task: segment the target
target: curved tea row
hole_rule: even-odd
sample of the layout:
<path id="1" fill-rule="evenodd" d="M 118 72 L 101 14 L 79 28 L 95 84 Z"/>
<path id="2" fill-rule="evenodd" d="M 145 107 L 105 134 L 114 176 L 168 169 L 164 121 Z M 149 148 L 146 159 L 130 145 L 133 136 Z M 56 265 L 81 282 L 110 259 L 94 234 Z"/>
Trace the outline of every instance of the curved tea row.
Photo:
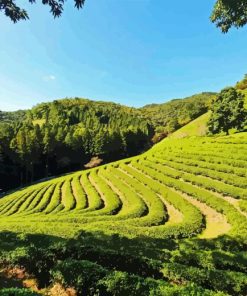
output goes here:
<path id="1" fill-rule="evenodd" d="M 247 231 L 244 225 L 246 221 L 245 204 L 247 197 L 247 170 L 246 145 L 242 143 L 241 138 L 217 139 L 203 138 L 192 141 L 188 139 L 178 140 L 167 140 L 156 146 L 148 152 L 139 157 L 121 161 L 94 169 L 65 176 L 32 186 L 12 194 L 0 200 L 1 225 L 8 221 L 14 227 L 14 221 L 30 224 L 44 223 L 43 227 L 49 232 L 50 222 L 68 224 L 74 224 L 76 229 L 104 230 L 108 232 L 115 232 L 125 234 L 129 236 L 146 235 L 157 238 L 172 237 L 191 237 L 204 232 L 208 225 L 207 211 L 202 212 L 199 205 L 192 202 L 191 198 L 195 199 L 226 218 L 229 227 L 225 227 L 225 232 L 235 233 L 236 226 L 239 233 Z M 182 219 L 170 223 L 169 205 L 173 207 L 179 212 Z M 227 195 L 236 201 L 235 205 L 227 201 Z M 72 235 L 73 231 L 67 235 Z"/>
<path id="2" fill-rule="evenodd" d="M 167 282 L 179 284 L 192 282 L 217 293 L 218 290 L 233 295 L 243 295 L 247 290 L 247 280 L 246 273 L 247 259 L 243 252 L 247 244 L 247 136 L 244 132 L 241 136 L 210 138 L 200 138 L 173 140 L 167 139 L 140 156 L 120 161 L 89 170 L 75 173 L 31 186 L 2 198 L 0 202 L 0 230 L 4 230 L 28 233 L 40 233 L 54 235 L 66 238 L 71 238 L 81 231 L 93 233 L 102 232 L 110 236 L 114 234 L 130 239 L 147 238 L 152 242 L 152 249 L 138 246 L 140 252 L 146 253 L 149 259 L 159 260 L 159 273 Z M 173 242 L 174 248 L 164 249 L 161 244 L 167 240 Z M 216 239 L 224 236 L 229 245 Z M 219 286 L 218 278 L 224 279 Z M 137 251 L 132 245 L 131 250 Z"/>

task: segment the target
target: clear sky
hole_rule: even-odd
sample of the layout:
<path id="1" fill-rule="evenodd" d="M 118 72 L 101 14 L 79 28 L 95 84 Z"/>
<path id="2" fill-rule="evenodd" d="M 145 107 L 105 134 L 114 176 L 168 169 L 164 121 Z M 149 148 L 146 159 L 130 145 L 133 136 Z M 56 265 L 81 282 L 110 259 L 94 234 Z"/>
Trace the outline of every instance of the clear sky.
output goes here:
<path id="1" fill-rule="evenodd" d="M 113 101 L 132 106 L 142 106 L 146 104 L 164 102 L 170 99 L 188 96 L 203 91 L 216 91 L 241 79 L 247 71 L 247 28 L 233 29 L 225 36 L 210 22 L 209 17 L 215 0 L 175 0 L 171 1 L 159 0 L 86 0 L 84 9 L 79 11 L 73 8 L 72 0 L 68 0 L 61 18 L 54 20 L 47 7 L 40 5 L 26 5 L 31 20 L 14 24 L 1 13 L 0 18 L 0 110 L 12 110 L 28 108 L 40 102 L 75 96 L 99 100 Z M 28 1 L 16 0 L 20 5 Z"/>

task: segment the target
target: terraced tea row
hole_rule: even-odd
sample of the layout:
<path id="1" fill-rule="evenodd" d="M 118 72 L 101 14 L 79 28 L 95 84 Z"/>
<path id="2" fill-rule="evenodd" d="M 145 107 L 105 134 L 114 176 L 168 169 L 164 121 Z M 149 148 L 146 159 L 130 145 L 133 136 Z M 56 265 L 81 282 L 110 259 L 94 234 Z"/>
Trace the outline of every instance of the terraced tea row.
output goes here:
<path id="1" fill-rule="evenodd" d="M 244 295 L 247 288 L 245 257 L 242 259 L 242 251 L 247 247 L 247 165 L 247 140 L 245 145 L 242 137 L 247 138 L 245 133 L 241 137 L 237 136 L 221 138 L 199 138 L 175 140 L 167 139 L 155 146 L 149 151 L 140 156 L 120 161 L 93 169 L 76 173 L 41 183 L 11 194 L 0 200 L 0 230 L 28 233 L 40 233 L 59 236 L 65 238 L 74 238 L 81 230 L 91 234 L 103 233 L 107 236 L 115 238 L 123 237 L 132 240 L 149 240 L 148 246 L 131 246 L 128 252 L 140 252 L 150 259 L 159 261 L 159 277 L 170 283 L 185 283 L 192 282 L 214 291 L 221 291 L 235 295 Z M 220 287 L 214 279 L 216 277 L 231 278 L 231 283 L 227 281 Z M 216 264 L 211 257 L 214 251 L 220 256 Z M 168 241 L 175 245 L 174 249 L 162 247 Z M 187 250 L 182 248 L 186 243 L 190 244 Z M 236 267 L 233 262 L 241 257 Z M 222 240 L 232 243 L 222 244 Z M 202 243 L 205 249 L 199 249 Z M 199 255 L 199 250 L 205 261 Z"/>
<path id="2" fill-rule="evenodd" d="M 1 224 L 9 220 L 14 222 L 22 218 L 23 223 L 27 221 L 42 221 L 46 230 L 49 231 L 49 222 L 54 220 L 70 224 L 75 222 L 80 229 L 103 229 L 107 232 L 116 232 L 133 236 L 144 234 L 154 237 L 184 237 L 196 235 L 201 232 L 210 225 L 206 210 L 196 204 L 192 199 L 196 199 L 214 211 L 224 216 L 220 221 L 227 217 L 227 223 L 234 225 L 237 217 L 238 221 L 244 221 L 245 202 L 241 200 L 247 199 L 247 192 L 246 169 L 242 165 L 245 160 L 241 159 L 241 166 L 235 160 L 243 156 L 245 146 L 238 138 L 228 140 L 203 138 L 192 141 L 187 139 L 181 140 L 166 140 L 138 158 L 118 162 L 95 169 L 56 179 L 32 186 L 17 193 L 11 194 L 0 201 Z M 183 219 L 178 223 L 169 223 L 169 206 L 174 207 Z M 226 200 L 225 195 L 240 200 L 238 209 Z M 225 155 L 230 153 L 232 157 L 225 162 Z M 234 219 L 230 222 L 229 212 L 233 213 Z M 228 232 L 230 227 L 223 227 L 223 232 Z M 225 151 L 217 157 L 217 151 Z M 238 150 L 238 155 L 232 153 Z"/>

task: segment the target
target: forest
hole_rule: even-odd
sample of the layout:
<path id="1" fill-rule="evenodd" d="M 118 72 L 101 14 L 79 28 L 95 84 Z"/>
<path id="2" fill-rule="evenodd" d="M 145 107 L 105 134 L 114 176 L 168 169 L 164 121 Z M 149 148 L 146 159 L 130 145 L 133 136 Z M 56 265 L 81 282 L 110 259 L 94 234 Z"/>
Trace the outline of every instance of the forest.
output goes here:
<path id="1" fill-rule="evenodd" d="M 3 192 L 10 189 L 32 183 L 36 180 L 62 174 L 80 169 L 84 169 L 93 157 L 97 157 L 100 162 L 104 163 L 136 155 L 145 151 L 157 142 L 169 134 L 207 111 L 214 94 L 210 93 L 202 93 L 188 98 L 175 100 L 162 104 L 148 105 L 138 109 L 124 106 L 118 104 L 78 98 L 57 100 L 49 103 L 41 103 L 29 110 L 22 110 L 14 112 L 0 112 L 0 188 Z"/>

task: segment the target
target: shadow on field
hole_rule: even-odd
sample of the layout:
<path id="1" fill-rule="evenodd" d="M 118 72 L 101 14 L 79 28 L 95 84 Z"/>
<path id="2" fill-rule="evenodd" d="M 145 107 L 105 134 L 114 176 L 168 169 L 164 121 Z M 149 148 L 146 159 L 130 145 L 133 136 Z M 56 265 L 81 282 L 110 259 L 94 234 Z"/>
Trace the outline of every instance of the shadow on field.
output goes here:
<path id="1" fill-rule="evenodd" d="M 172 252 L 183 252 L 185 249 L 189 255 L 193 257 L 193 252 L 210 250 L 213 263 L 217 268 L 219 251 L 236 252 L 241 252 L 246 250 L 246 245 L 226 235 L 213 239 L 196 239 L 198 238 L 176 240 L 170 239 L 155 239 L 144 236 L 131 239 L 117 235 L 107 235 L 102 232 L 89 232 L 81 231 L 72 239 L 65 239 L 55 236 L 40 234 L 19 234 L 11 232 L 0 232 L 0 270 L 4 268 L 18 266 L 37 279 L 39 288 L 47 287 L 53 282 L 52 271 L 61 262 L 77 261 L 86 260 L 97 264 L 108 270 L 116 270 L 136 275 L 145 278 L 149 277 L 156 279 L 160 279 L 164 278 L 161 270 L 164 263 L 172 262 Z M 198 267 L 192 259 L 189 264 L 193 264 Z"/>

